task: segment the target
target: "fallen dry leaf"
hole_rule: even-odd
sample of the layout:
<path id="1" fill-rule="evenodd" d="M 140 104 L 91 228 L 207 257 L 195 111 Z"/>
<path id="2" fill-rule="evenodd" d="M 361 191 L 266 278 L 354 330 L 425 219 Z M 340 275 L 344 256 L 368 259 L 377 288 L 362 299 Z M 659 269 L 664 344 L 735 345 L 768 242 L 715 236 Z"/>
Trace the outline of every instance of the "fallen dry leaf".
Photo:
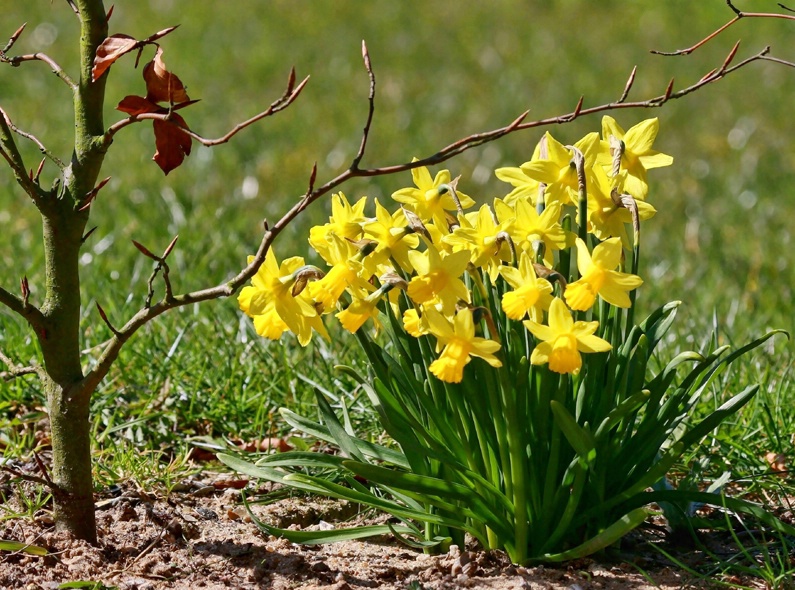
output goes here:
<path id="1" fill-rule="evenodd" d="M 779 473 L 788 472 L 787 460 L 786 456 L 780 453 L 768 452 L 765 456 L 765 460 L 773 472 Z"/>

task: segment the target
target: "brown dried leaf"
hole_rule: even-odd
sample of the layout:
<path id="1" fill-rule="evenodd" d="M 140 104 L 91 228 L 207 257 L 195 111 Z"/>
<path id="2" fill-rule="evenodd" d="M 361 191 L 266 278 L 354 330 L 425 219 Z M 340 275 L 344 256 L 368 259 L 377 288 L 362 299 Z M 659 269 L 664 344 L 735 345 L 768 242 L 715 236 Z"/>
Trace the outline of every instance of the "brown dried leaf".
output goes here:
<path id="1" fill-rule="evenodd" d="M 132 116 L 135 116 L 146 113 L 164 113 L 168 111 L 143 97 L 132 95 L 128 95 L 117 105 L 116 109 Z"/>
<path id="2" fill-rule="evenodd" d="M 190 154 L 191 148 L 191 137 L 187 133 L 170 122 L 154 119 L 153 124 L 155 136 L 156 150 L 153 159 L 161 168 L 166 175 L 172 170 L 182 164 L 186 156 Z M 178 114 L 172 113 L 171 120 L 187 128 L 185 120 Z"/>
<path id="3" fill-rule="evenodd" d="M 770 468 L 770 470 L 776 473 L 784 473 L 788 471 L 787 457 L 783 454 L 771 452 L 765 454 L 765 460 Z"/>
<path id="4" fill-rule="evenodd" d="M 123 55 L 135 49 L 138 43 L 136 39 L 127 35 L 121 34 L 114 34 L 103 41 L 97 49 L 92 70 L 92 81 L 96 81 L 115 61 Z"/>
<path id="5" fill-rule="evenodd" d="M 185 90 L 184 86 L 178 77 L 167 70 L 162 58 L 162 48 L 158 47 L 156 54 L 152 60 L 143 68 L 143 76 L 146 83 L 147 90 L 147 94 L 146 98 L 152 102 L 163 102 L 171 104 L 180 103 L 190 100 Z"/>

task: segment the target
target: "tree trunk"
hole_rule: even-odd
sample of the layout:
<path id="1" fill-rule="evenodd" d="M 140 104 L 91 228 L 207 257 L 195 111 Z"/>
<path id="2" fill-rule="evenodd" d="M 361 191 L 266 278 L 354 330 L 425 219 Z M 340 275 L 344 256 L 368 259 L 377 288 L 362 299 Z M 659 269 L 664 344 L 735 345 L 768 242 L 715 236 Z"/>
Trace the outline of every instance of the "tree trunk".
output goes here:
<path id="1" fill-rule="evenodd" d="M 107 20 L 102 0 L 75 0 L 81 22 L 80 55 L 80 77 L 73 90 L 75 117 L 75 142 L 71 162 L 63 172 L 62 185 L 39 203 L 43 224 L 46 294 L 41 310 L 44 317 L 43 327 L 37 335 L 42 351 L 46 375 L 42 376 L 50 420 L 53 455 L 52 477 L 56 527 L 95 544 L 97 537 L 94 511 L 89 410 L 92 391 L 83 382 L 80 348 L 81 294 L 80 290 L 79 259 L 82 240 L 89 214 L 85 199 L 96 183 L 105 156 L 103 115 L 106 75 L 95 81 L 91 81 L 91 71 L 97 46 L 107 37 Z"/>

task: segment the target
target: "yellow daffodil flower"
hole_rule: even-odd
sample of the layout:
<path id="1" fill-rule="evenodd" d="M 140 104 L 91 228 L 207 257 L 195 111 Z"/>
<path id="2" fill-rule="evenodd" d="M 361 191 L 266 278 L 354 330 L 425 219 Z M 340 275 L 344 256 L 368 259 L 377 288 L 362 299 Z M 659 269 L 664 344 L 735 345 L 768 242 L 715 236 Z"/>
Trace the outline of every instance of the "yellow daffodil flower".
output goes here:
<path id="1" fill-rule="evenodd" d="M 360 252 L 349 242 L 332 233 L 327 236 L 327 260 L 332 266 L 323 278 L 309 284 L 308 289 L 310 296 L 321 305 L 328 312 L 332 311 L 343 292 L 348 288 L 354 297 L 364 298 L 374 288 L 367 282 L 371 275 L 364 268 L 360 260 Z"/>
<path id="2" fill-rule="evenodd" d="M 540 342 L 532 352 L 530 362 L 534 365 L 548 364 L 551 371 L 562 374 L 578 374 L 582 366 L 582 359 L 580 353 L 606 352 L 612 348 L 608 342 L 594 335 L 598 325 L 597 321 L 588 322 L 580 321 L 574 322 L 564 302 L 558 298 L 554 298 L 550 306 L 548 316 L 548 325 L 544 325 L 532 320 L 524 320 L 524 325 Z"/>
<path id="3" fill-rule="evenodd" d="M 621 168 L 628 171 L 628 176 L 623 189 L 637 199 L 642 200 L 648 195 L 647 170 L 671 165 L 673 161 L 672 157 L 652 149 L 652 145 L 658 133 L 660 121 L 656 118 L 647 119 L 634 126 L 625 132 L 612 116 L 604 116 L 602 120 L 602 130 L 603 148 L 597 162 L 609 169 L 612 165 L 612 155 L 608 152 L 610 144 L 610 136 L 621 142 L 623 153 L 621 157 Z"/>
<path id="4" fill-rule="evenodd" d="M 515 244 L 517 249 L 533 252 L 533 243 L 537 241 L 543 242 L 545 247 L 545 259 L 551 262 L 553 250 L 561 250 L 567 246 L 567 236 L 559 222 L 561 211 L 561 203 L 552 201 L 539 216 L 535 207 L 526 200 L 522 199 L 516 201 L 513 208 L 499 199 L 495 199 L 495 209 L 499 220 L 502 221 L 513 218 L 513 222 L 508 228 L 508 232 Z"/>
<path id="5" fill-rule="evenodd" d="M 631 304 L 628 292 L 640 286 L 644 282 L 638 276 L 613 270 L 621 263 L 622 248 L 620 238 L 613 238 L 606 240 L 594 248 L 593 254 L 589 253 L 587 246 L 581 239 L 577 238 L 577 263 L 581 278 L 576 282 L 568 284 L 564 294 L 567 303 L 573 310 L 584 311 L 589 309 L 594 304 L 597 294 L 612 305 L 622 308 L 628 308 Z"/>
<path id="6" fill-rule="evenodd" d="M 328 339 L 328 335 L 320 317 L 312 303 L 304 293 L 293 296 L 292 291 L 297 271 L 305 265 L 302 257 L 288 258 L 279 265 L 274 254 L 273 249 L 269 249 L 264 262 L 257 273 L 252 279 L 252 285 L 243 288 L 238 297 L 240 309 L 253 318 L 255 329 L 261 336 L 274 340 L 279 338 L 287 328 L 296 335 L 301 345 L 305 346 L 310 342 L 313 329 Z M 254 258 L 249 256 L 249 263 Z"/>
<path id="7" fill-rule="evenodd" d="M 440 380 L 451 383 L 457 383 L 462 380 L 464 367 L 470 362 L 472 355 L 481 358 L 493 367 L 502 367 L 502 362 L 493 355 L 500 349 L 500 344 L 495 341 L 475 336 L 474 324 L 471 310 L 466 308 L 457 312 L 452 323 L 440 313 L 432 308 L 423 311 L 427 319 L 429 332 L 435 336 L 437 340 L 436 350 L 441 352 L 440 357 L 429 365 L 429 370 Z"/>
<path id="8" fill-rule="evenodd" d="M 403 188 L 393 193 L 392 198 L 398 202 L 406 205 L 424 222 L 432 221 L 442 228 L 447 225 L 445 211 L 458 211 L 450 189 L 451 176 L 449 170 L 440 170 L 432 180 L 427 167 L 412 168 L 412 176 L 416 188 Z M 456 190 L 461 207 L 465 209 L 472 206 L 476 203 L 468 196 Z"/>
<path id="9" fill-rule="evenodd" d="M 380 265 L 386 262 L 390 257 L 406 272 L 412 272 L 411 264 L 408 258 L 408 252 L 416 248 L 419 243 L 419 236 L 409 232 L 407 227 L 408 223 L 402 209 L 398 209 L 394 214 L 390 214 L 388 210 L 379 203 L 376 198 L 375 202 L 376 210 L 376 217 L 363 225 L 365 235 L 376 241 L 378 245 L 372 255 L 367 258 L 366 264 Z"/>
<path id="10" fill-rule="evenodd" d="M 483 205 L 476 213 L 459 216 L 460 225 L 449 234 L 440 238 L 443 243 L 451 245 L 454 251 L 465 249 L 471 250 L 471 262 L 475 267 L 480 268 L 488 265 L 490 275 L 493 280 L 497 276 L 500 263 L 511 259 L 511 252 L 507 240 L 508 236 L 507 229 L 514 223 L 512 218 L 498 224 L 488 205 Z"/>
<path id="11" fill-rule="evenodd" d="M 500 266 L 500 275 L 515 289 L 504 294 L 502 298 L 502 309 L 509 318 L 515 320 L 520 320 L 529 314 L 529 318 L 538 322 L 542 321 L 543 312 L 551 305 L 553 286 L 546 280 L 537 276 L 531 256 L 526 251 L 520 254 L 518 268 L 507 266 Z"/>
<path id="12" fill-rule="evenodd" d="M 558 202 L 563 205 L 568 204 L 577 205 L 579 198 L 579 183 L 576 169 L 571 164 L 572 152 L 555 139 L 547 132 L 546 137 L 548 157 L 526 163 L 521 166 L 522 172 L 529 177 L 547 184 L 546 191 L 546 203 Z M 585 159 L 586 172 L 592 167 L 596 162 L 600 144 L 598 133 L 592 131 L 573 146 L 581 151 Z"/>
<path id="13" fill-rule="evenodd" d="M 310 232 L 309 243 L 328 263 L 328 234 L 333 233 L 341 238 L 346 238 L 352 240 L 358 240 L 363 235 L 362 224 L 367 221 L 364 213 L 367 197 L 362 197 L 353 206 L 349 203 L 343 192 L 332 195 L 332 213 L 327 224 L 311 227 Z"/>
<path id="14" fill-rule="evenodd" d="M 445 314 L 452 314 L 458 301 L 462 300 L 466 302 L 470 302 L 470 292 L 460 278 L 464 272 L 470 260 L 471 254 L 468 250 L 462 250 L 443 257 L 435 245 L 429 244 L 425 253 L 414 250 L 409 252 L 409 259 L 417 274 L 409 281 L 408 290 L 408 296 L 417 303 L 422 304 L 439 301 Z"/>
<path id="15" fill-rule="evenodd" d="M 616 182 L 608 178 L 607 174 L 602 168 L 597 166 L 593 170 L 593 182 L 589 185 L 588 196 L 588 231 L 594 235 L 600 240 L 616 237 L 620 238 L 623 246 L 628 249 L 632 247 L 626 229 L 626 225 L 632 223 L 632 214 L 627 208 L 617 205 L 609 195 Z M 640 220 L 646 220 L 656 215 L 656 209 L 648 202 L 636 200 Z M 619 192 L 623 192 L 623 181 L 627 173 L 622 172 L 616 187 Z"/>
<path id="16" fill-rule="evenodd" d="M 354 298 L 350 305 L 335 315 L 345 330 L 354 333 L 369 319 L 372 318 L 377 330 L 381 329 L 378 319 L 379 310 L 377 305 L 383 294 L 383 290 L 379 290 L 364 298 Z"/>

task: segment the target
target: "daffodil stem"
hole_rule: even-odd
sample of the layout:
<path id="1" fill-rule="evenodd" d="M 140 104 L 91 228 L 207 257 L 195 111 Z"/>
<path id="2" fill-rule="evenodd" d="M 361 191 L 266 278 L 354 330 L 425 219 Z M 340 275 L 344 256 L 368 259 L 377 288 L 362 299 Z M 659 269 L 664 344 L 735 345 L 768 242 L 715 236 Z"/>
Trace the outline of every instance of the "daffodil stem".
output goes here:
<path id="1" fill-rule="evenodd" d="M 527 501 L 527 477 L 528 465 L 523 424 L 525 423 L 518 414 L 515 396 L 516 392 L 505 371 L 499 371 L 500 377 L 500 385 L 507 422 L 508 443 L 510 455 L 510 469 L 506 474 L 506 480 L 510 479 L 513 483 L 514 525 L 514 547 L 515 555 L 512 556 L 515 563 L 522 563 L 527 559 L 529 525 Z"/>

